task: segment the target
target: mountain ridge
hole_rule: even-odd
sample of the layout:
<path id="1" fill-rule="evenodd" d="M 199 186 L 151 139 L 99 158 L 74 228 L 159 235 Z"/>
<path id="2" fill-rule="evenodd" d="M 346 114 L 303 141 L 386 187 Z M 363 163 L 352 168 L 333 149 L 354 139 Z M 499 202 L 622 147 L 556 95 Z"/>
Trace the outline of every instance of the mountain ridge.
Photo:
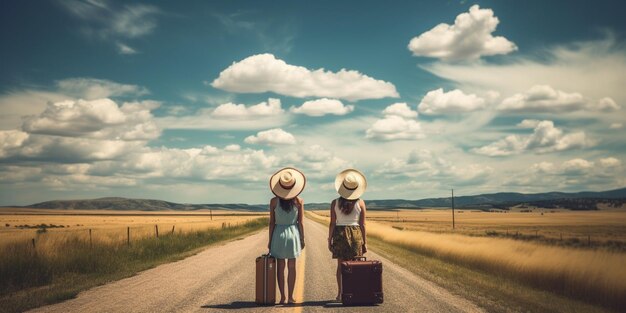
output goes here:
<path id="1" fill-rule="evenodd" d="M 247 204 L 241 203 L 219 204 L 215 203 L 203 204 L 176 203 L 162 200 L 115 197 L 105 197 L 93 199 L 63 200 L 46 201 L 25 206 L 10 206 L 21 208 L 57 209 L 74 210 L 115 210 L 126 211 L 130 210 L 153 211 L 167 210 L 192 211 L 205 209 L 249 211 L 267 211 L 267 204 Z M 534 193 L 530 194 L 509 192 L 503 192 L 465 196 L 454 196 L 455 207 L 475 207 L 485 209 L 525 203 L 551 203 L 560 200 L 591 199 L 603 200 L 618 199 L 626 199 L 626 188 L 598 192 L 584 191 L 572 193 L 558 192 Z M 390 199 L 368 200 L 367 205 L 369 209 L 388 209 L 393 208 L 414 209 L 446 207 L 451 207 L 451 197 L 441 197 L 439 198 L 428 198 L 415 200 L 397 199 Z M 317 208 L 324 209 L 329 207 L 329 203 L 308 203 L 306 208 Z"/>

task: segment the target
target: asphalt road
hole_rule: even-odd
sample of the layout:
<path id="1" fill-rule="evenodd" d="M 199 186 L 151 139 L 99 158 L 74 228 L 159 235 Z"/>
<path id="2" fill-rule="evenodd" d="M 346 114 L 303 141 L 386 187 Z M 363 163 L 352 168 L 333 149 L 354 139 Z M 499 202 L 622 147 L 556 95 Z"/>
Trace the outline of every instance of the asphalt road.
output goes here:
<path id="1" fill-rule="evenodd" d="M 371 251 L 366 254 L 367 258 L 380 260 L 384 263 L 383 282 L 385 302 L 377 306 L 344 307 L 332 301 L 337 293 L 335 275 L 336 264 L 327 248 L 327 228 L 310 220 L 305 220 L 306 246 L 304 253 L 297 261 L 298 272 L 295 295 L 298 304 L 289 306 L 259 307 L 254 303 L 255 258 L 267 250 L 267 232 L 263 231 L 245 238 L 209 248 L 191 257 L 144 271 L 135 276 L 94 288 L 79 294 L 77 298 L 37 309 L 32 312 L 231 312 L 261 312 L 277 310 L 283 312 L 330 312 L 334 311 L 355 312 L 482 312 L 479 307 L 467 300 L 454 295 L 442 288 L 392 263 L 383 257 Z"/>

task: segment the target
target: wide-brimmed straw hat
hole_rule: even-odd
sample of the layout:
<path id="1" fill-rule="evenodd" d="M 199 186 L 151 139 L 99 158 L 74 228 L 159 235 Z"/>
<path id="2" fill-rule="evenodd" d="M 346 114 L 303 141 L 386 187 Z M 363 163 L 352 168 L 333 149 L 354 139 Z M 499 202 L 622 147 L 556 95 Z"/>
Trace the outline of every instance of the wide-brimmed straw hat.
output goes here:
<path id="1" fill-rule="evenodd" d="M 335 188 L 341 197 L 350 200 L 354 200 L 360 198 L 366 189 L 367 183 L 365 176 L 359 171 L 355 169 L 346 169 L 337 175 L 335 181 Z"/>
<path id="2" fill-rule="evenodd" d="M 280 170 L 270 177 L 270 188 L 273 194 L 280 198 L 288 200 L 293 198 L 299 195 L 303 190 L 306 184 L 306 179 L 303 173 L 298 170 L 294 168 L 287 167 Z"/>

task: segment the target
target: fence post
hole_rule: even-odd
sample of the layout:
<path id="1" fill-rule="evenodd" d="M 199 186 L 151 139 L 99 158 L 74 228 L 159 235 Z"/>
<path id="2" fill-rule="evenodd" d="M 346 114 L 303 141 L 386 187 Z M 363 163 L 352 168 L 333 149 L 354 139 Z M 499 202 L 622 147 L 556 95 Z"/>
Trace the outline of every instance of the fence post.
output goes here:
<path id="1" fill-rule="evenodd" d="M 175 226 L 174 224 L 172 227 L 171 234 L 173 235 L 174 234 Z"/>
<path id="2" fill-rule="evenodd" d="M 210 216 L 211 222 L 213 220 L 212 209 L 210 209 Z"/>
<path id="3" fill-rule="evenodd" d="M 92 248 L 92 229 L 89 229 L 89 234 L 90 248 Z"/>
<path id="4" fill-rule="evenodd" d="M 33 248 L 34 250 L 36 248 L 35 243 L 35 238 L 32 238 L 31 240 Z"/>
<path id="5" fill-rule="evenodd" d="M 590 246 L 590 235 L 588 235 L 588 246 Z"/>
<path id="6" fill-rule="evenodd" d="M 158 225 L 155 225 L 155 228 L 156 238 L 159 238 Z"/>
<path id="7" fill-rule="evenodd" d="M 127 245 L 130 246 L 130 227 L 127 227 Z"/>

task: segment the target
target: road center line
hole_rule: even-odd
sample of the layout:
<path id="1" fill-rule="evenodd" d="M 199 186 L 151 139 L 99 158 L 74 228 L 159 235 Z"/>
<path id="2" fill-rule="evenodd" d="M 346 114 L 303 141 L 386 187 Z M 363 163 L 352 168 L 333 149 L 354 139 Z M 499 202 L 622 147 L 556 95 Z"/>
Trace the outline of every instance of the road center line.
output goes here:
<path id="1" fill-rule="evenodd" d="M 296 303 L 304 303 L 304 291 L 305 273 L 305 269 L 306 251 L 304 248 L 301 255 L 298 259 L 299 261 L 297 267 L 297 279 L 294 298 L 295 296 Z M 295 306 L 293 312 L 298 313 L 302 312 L 303 306 Z"/>

